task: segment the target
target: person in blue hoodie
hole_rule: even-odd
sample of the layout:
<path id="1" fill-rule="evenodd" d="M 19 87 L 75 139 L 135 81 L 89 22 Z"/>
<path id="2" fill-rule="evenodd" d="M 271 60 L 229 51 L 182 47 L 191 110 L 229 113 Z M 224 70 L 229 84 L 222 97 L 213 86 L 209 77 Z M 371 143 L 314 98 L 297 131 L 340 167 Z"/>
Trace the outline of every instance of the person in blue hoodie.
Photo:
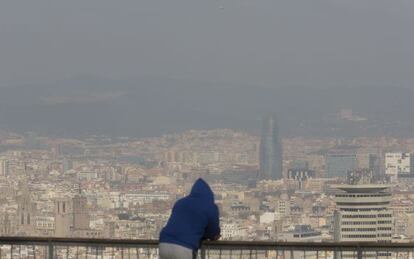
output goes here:
<path id="1" fill-rule="evenodd" d="M 199 178 L 194 184 L 189 195 L 177 201 L 174 206 L 170 217 L 165 227 L 161 230 L 159 247 L 160 259 L 191 259 L 196 258 L 197 252 L 201 244 L 202 240 L 218 240 L 220 236 L 219 215 L 218 207 L 214 202 L 214 195 L 210 187 L 203 179 Z"/>

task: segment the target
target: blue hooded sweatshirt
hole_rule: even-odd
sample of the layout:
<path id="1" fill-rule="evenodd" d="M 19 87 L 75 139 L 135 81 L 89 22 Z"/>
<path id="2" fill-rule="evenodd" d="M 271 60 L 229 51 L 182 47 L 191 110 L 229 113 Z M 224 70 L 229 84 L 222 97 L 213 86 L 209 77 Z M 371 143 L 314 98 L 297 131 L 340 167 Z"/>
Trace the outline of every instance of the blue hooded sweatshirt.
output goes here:
<path id="1" fill-rule="evenodd" d="M 170 243 L 179 245 L 197 251 L 203 239 L 213 239 L 220 234 L 219 219 L 219 214 L 217 206 L 214 202 L 214 195 L 208 184 L 203 179 L 199 178 L 194 184 L 189 195 L 177 201 L 174 206 L 170 217 L 166 225 L 162 230 L 160 234 L 160 243 Z"/>

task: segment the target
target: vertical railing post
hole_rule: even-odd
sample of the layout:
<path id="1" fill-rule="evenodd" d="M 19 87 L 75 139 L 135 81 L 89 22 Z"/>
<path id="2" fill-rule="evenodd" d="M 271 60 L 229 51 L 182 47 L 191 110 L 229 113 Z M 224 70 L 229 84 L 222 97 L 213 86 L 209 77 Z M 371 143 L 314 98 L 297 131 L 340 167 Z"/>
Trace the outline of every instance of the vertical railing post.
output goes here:
<path id="1" fill-rule="evenodd" d="M 47 258 L 49 259 L 53 259 L 54 257 L 54 247 L 53 245 L 49 240 L 48 245 L 48 254 Z"/>

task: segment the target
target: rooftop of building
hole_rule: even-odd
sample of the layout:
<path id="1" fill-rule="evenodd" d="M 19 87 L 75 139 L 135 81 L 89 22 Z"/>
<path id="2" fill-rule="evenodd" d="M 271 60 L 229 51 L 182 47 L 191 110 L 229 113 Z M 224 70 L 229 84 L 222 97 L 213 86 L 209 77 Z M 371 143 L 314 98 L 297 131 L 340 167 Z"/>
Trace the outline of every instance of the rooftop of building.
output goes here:
<path id="1" fill-rule="evenodd" d="M 374 193 L 383 192 L 390 187 L 389 185 L 377 184 L 365 184 L 355 185 L 347 184 L 343 184 L 341 185 L 333 185 L 332 187 L 346 192 L 349 193 Z"/>

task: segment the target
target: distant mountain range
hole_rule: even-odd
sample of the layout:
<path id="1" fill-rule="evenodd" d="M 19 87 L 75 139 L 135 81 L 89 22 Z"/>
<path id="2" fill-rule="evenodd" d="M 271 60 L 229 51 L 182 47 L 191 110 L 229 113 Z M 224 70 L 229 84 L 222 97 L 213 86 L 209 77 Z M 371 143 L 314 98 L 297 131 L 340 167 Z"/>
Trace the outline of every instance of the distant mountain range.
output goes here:
<path id="1" fill-rule="evenodd" d="M 264 115 L 268 113 L 277 113 L 278 121 L 283 136 L 372 136 L 386 135 L 414 137 L 414 93 L 412 89 L 393 87 L 366 87 L 344 88 L 334 87 L 327 89 L 308 87 L 256 87 L 173 79 L 143 78 L 127 80 L 106 80 L 97 78 L 83 77 L 48 84 L 26 85 L 0 88 L 0 129 L 8 129 L 19 132 L 35 131 L 41 134 L 49 134 L 57 136 L 82 136 L 92 134 L 101 134 L 113 136 L 132 136 L 137 137 L 158 136 L 164 133 L 178 132 L 189 129 L 230 128 L 246 130 L 259 133 Z M 367 119 L 362 121 L 341 120 L 337 115 L 341 109 L 351 109 L 357 115 Z"/>

